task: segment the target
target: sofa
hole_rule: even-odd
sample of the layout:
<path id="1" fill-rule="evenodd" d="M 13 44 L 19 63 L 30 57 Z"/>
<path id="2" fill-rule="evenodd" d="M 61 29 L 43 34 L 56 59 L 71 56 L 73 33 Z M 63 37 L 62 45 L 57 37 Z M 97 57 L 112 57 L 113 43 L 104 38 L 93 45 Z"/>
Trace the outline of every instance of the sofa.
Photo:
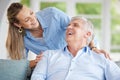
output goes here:
<path id="1" fill-rule="evenodd" d="M 0 80 L 30 80 L 30 76 L 29 78 L 30 73 L 29 62 L 28 60 L 23 60 L 25 59 L 21 60 L 12 60 L 0 59 Z"/>
<path id="2" fill-rule="evenodd" d="M 30 80 L 30 78 L 32 71 L 29 67 L 29 61 L 27 60 L 10 60 L 0 59 L 0 80 Z M 120 61 L 117 61 L 116 63 L 120 68 Z"/>

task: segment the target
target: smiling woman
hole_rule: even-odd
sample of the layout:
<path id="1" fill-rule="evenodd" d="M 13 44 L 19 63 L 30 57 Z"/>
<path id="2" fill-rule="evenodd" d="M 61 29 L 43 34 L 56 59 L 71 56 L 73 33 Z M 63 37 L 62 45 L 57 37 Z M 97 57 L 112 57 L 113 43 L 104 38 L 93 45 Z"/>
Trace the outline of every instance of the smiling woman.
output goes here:
<path id="1" fill-rule="evenodd" d="M 9 7 L 7 13 L 9 23 L 8 38 L 7 36 L 6 46 L 11 58 L 14 59 L 19 59 L 26 58 L 29 50 L 33 52 L 38 55 L 36 58 L 36 60 L 32 60 L 34 61 L 30 64 L 34 64 L 30 67 L 34 67 L 39 60 L 40 60 L 41 56 L 37 54 L 41 54 L 44 51 L 50 49 L 58 49 L 63 47 L 67 44 L 66 43 L 64 39 L 64 34 L 67 26 L 70 20 L 70 18 L 63 12 L 56 8 L 52 7 L 47 8 L 37 12 L 35 15 L 34 12 L 25 6 L 19 3 L 12 3 Z M 53 34 L 54 32 L 54 36 Z M 51 24 L 52 23 L 54 24 Z"/>

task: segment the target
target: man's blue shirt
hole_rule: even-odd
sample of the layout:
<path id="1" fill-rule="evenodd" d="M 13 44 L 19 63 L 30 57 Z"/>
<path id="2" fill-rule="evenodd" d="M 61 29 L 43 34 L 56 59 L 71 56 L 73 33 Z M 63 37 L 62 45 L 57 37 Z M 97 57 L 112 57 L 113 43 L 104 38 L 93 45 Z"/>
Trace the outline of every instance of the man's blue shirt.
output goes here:
<path id="1" fill-rule="evenodd" d="M 31 80 L 120 80 L 120 68 L 113 62 L 105 58 L 103 54 L 98 54 L 90 50 L 89 47 L 86 47 L 81 50 L 78 51 L 76 56 L 74 58 L 72 55 L 68 50 L 67 47 L 66 48 L 59 50 L 49 50 L 45 51 L 42 58 L 37 65 L 33 73 Z"/>

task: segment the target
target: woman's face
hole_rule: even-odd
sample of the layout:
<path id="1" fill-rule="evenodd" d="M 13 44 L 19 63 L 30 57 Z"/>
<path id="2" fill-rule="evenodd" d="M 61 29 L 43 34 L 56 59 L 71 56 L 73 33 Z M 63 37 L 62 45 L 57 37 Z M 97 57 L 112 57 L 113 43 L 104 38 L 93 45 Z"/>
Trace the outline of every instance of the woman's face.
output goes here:
<path id="1" fill-rule="evenodd" d="M 26 29 L 34 29 L 38 27 L 39 26 L 39 22 L 37 20 L 35 16 L 35 13 L 31 10 L 25 6 L 23 6 L 23 7 L 19 13 L 18 13 L 16 17 L 19 21 L 19 26 L 17 27 L 22 27 Z"/>

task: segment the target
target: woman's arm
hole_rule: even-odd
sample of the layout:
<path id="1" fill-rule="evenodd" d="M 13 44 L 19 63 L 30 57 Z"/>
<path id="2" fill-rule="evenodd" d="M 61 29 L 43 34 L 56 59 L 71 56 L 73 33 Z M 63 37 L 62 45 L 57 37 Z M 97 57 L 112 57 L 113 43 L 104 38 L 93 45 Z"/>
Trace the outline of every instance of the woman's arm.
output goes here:
<path id="1" fill-rule="evenodd" d="M 99 49 L 95 46 L 94 41 L 95 40 L 92 40 L 89 45 L 89 46 L 91 49 L 92 50 L 99 54 L 104 54 L 105 57 L 111 60 L 109 53 L 108 53 L 104 50 L 103 49 Z"/>
<path id="2" fill-rule="evenodd" d="M 31 60 L 29 66 L 31 67 L 29 68 L 34 68 L 36 65 L 41 59 L 43 55 L 42 56 L 42 52 L 41 54 L 37 55 L 35 60 Z"/>

